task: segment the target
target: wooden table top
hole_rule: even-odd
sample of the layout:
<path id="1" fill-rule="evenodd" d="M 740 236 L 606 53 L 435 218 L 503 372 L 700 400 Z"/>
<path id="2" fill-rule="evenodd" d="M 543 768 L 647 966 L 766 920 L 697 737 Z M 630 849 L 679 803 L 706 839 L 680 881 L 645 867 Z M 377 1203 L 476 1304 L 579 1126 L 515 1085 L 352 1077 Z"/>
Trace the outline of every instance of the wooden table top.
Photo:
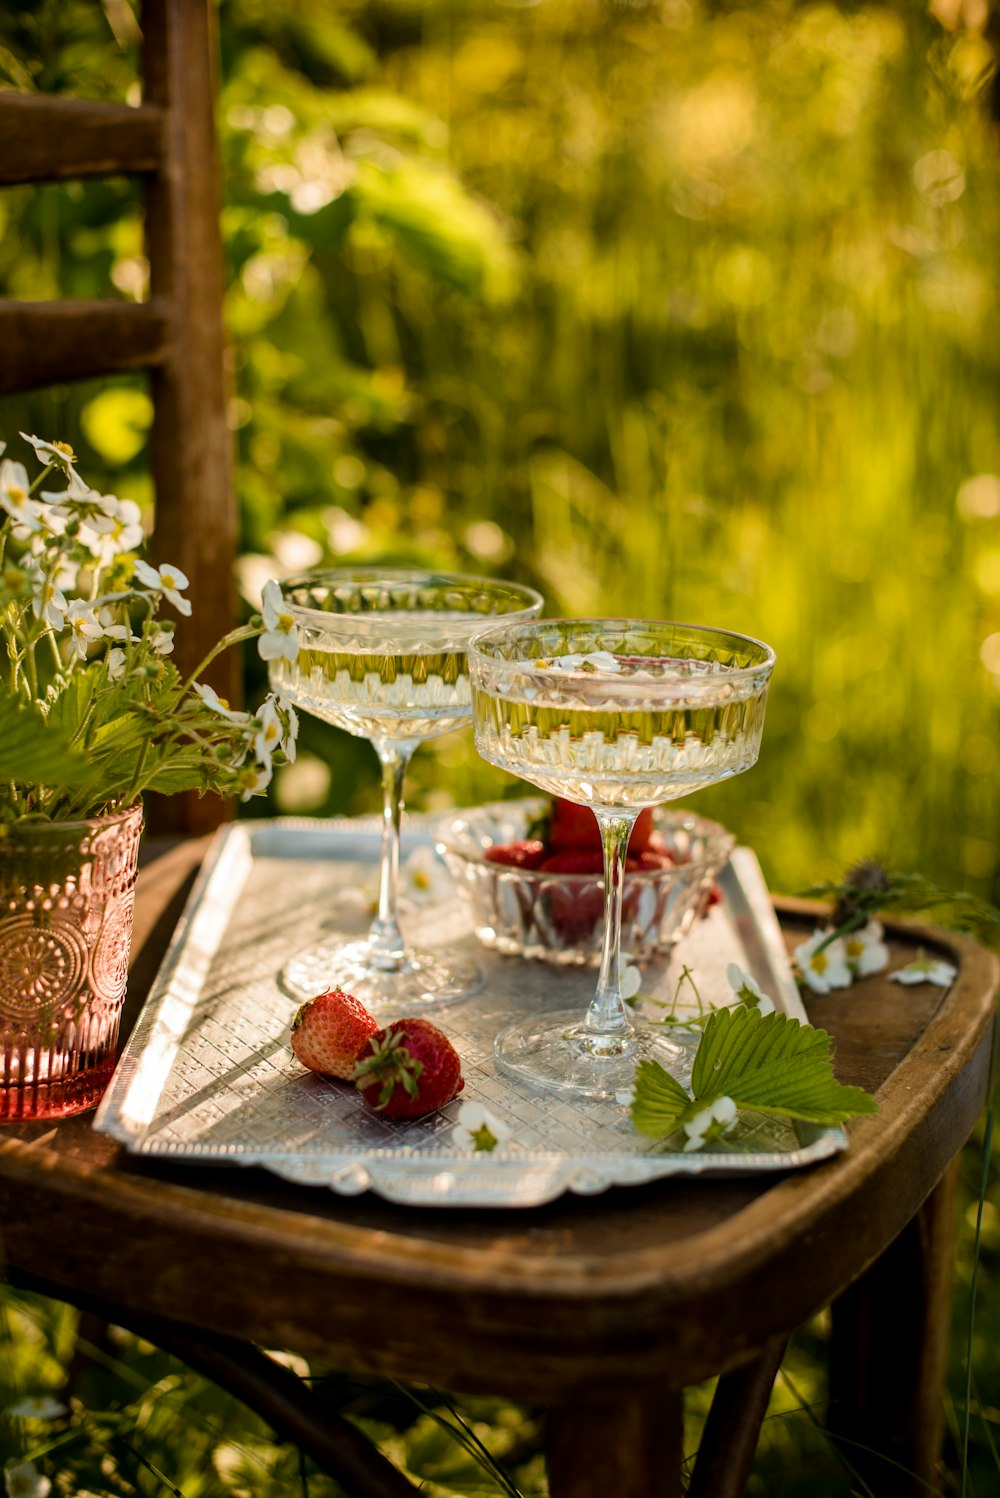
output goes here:
<path id="1" fill-rule="evenodd" d="M 827 996 L 805 996 L 810 1018 L 834 1035 L 838 1077 L 877 1093 L 881 1111 L 849 1126 L 850 1150 L 825 1164 L 788 1175 L 726 1180 L 677 1178 L 519 1210 L 416 1209 L 289 1184 L 262 1171 L 171 1165 L 137 1158 L 91 1127 L 91 1117 L 0 1125 L 0 1235 L 9 1270 L 73 1291 L 85 1290 L 121 1306 L 325 1358 L 347 1369 L 539 1398 L 568 1380 L 661 1378 L 678 1387 L 736 1365 L 770 1336 L 790 1330 L 834 1296 L 878 1256 L 918 1208 L 970 1133 L 987 1095 L 991 1012 L 1000 970 L 994 956 L 963 938 L 919 928 L 888 926 L 893 968 L 921 946 L 957 964 L 960 973 L 950 992 L 929 984 L 903 988 L 879 975 Z M 147 862 L 141 873 L 125 1034 L 145 997 L 205 846 L 204 841 L 177 845 Z M 779 914 L 790 946 L 814 926 L 814 909 L 795 902 L 779 902 Z"/>

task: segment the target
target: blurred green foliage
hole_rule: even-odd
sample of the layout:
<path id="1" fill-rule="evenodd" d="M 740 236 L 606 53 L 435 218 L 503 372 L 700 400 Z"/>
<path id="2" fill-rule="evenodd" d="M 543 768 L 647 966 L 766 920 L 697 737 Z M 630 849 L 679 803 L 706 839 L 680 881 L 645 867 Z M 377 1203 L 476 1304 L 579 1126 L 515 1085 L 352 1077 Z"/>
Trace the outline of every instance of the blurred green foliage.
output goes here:
<path id="1" fill-rule="evenodd" d="M 927 8 L 863 0 L 796 4 L 791 0 L 337 0 L 220 0 L 223 211 L 246 595 L 269 573 L 331 559 L 409 559 L 513 575 L 541 587 L 553 612 L 623 612 L 695 619 L 757 633 L 779 652 L 762 757 L 752 774 L 697 798 L 757 849 L 772 888 L 798 890 L 869 854 L 996 900 L 1000 875 L 1000 342 L 997 338 L 998 159 L 995 0 L 936 0 Z M 0 293 L 144 296 L 140 200 L 133 184 L 97 182 L 0 193 Z M 137 100 L 137 20 L 125 0 L 12 0 L 0 16 L 0 85 Z M 151 502 L 143 441 L 150 414 L 140 383 L 123 379 L 0 402 L 0 429 L 66 437 L 116 491 Z M 361 743 L 305 721 L 301 762 L 281 775 L 272 809 L 331 811 L 370 809 L 377 799 L 374 755 Z M 413 762 L 410 802 L 435 806 L 511 791 L 459 735 L 424 747 Z M 975 1351 L 985 1402 L 975 1450 L 982 1492 L 997 1480 L 986 1432 L 995 1424 L 997 1306 L 988 1303 Z M 757 1492 L 788 1493 L 795 1415 L 769 1424 Z M 1000 1251 L 993 1207 L 983 1232 L 986 1287 Z M 823 1397 L 816 1373 L 801 1379 L 810 1400 Z M 260 689 L 259 665 L 248 662 L 248 693 Z M 824 1477 L 796 1491 L 841 1491 Z"/>

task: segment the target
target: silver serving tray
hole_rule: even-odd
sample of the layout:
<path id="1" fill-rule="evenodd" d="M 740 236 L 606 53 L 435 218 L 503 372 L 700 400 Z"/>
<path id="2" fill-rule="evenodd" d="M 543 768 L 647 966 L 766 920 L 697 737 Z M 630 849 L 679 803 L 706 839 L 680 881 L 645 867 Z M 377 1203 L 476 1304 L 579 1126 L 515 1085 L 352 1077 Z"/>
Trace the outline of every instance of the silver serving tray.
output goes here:
<path id="1" fill-rule="evenodd" d="M 609 1102 L 530 1095 L 496 1074 L 492 1057 L 492 1037 L 515 1015 L 539 1006 L 585 1009 L 594 984 L 594 972 L 501 956 L 481 948 L 448 886 L 418 907 L 404 893 L 401 920 L 425 948 L 447 943 L 475 953 L 487 979 L 480 995 L 431 1013 L 461 1053 L 466 1086 L 461 1098 L 426 1118 L 403 1124 L 383 1120 L 365 1107 L 353 1087 L 305 1072 L 290 1050 L 289 1025 L 298 1005 L 279 986 L 279 973 L 290 955 L 334 930 L 360 936 L 371 918 L 380 835 L 376 819 L 317 821 L 286 820 L 232 824 L 217 835 L 93 1125 L 138 1154 L 156 1159 L 263 1167 L 286 1179 L 351 1195 L 370 1190 L 398 1204 L 533 1207 L 569 1191 L 583 1195 L 669 1176 L 784 1171 L 818 1161 L 847 1147 L 844 1131 L 760 1119 L 743 1124 L 726 1146 L 687 1155 L 635 1134 L 626 1108 Z M 726 965 L 737 960 L 786 1013 L 806 1019 L 756 857 L 741 847 L 719 875 L 722 898 L 665 959 L 643 968 L 643 990 L 672 998 L 683 965 L 694 971 L 703 1001 L 730 1002 Z M 492 1153 L 474 1152 L 457 1119 L 464 1101 L 480 1104 L 511 1132 Z M 433 845 L 429 820 L 410 816 L 402 854 Z"/>

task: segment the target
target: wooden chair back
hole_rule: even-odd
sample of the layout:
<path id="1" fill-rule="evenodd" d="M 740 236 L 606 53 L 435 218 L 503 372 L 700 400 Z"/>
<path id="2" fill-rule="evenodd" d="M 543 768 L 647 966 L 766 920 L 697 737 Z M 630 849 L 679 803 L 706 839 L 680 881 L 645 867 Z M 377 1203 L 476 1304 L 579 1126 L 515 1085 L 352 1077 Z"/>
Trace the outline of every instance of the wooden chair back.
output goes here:
<path id="1" fill-rule="evenodd" d="M 150 459 L 156 499 L 154 547 L 157 558 L 178 566 L 189 578 L 195 613 L 178 628 L 176 662 L 188 672 L 235 622 L 233 568 L 236 552 L 236 513 L 232 481 L 222 320 L 223 269 L 218 217 L 220 198 L 214 111 L 217 96 L 213 20 L 209 0 L 145 0 L 143 7 L 143 102 L 137 107 L 74 98 L 0 92 L 0 186 L 103 176 L 140 175 L 144 182 L 150 295 L 144 304 L 116 300 L 33 302 L 0 299 L 0 395 L 131 370 L 150 370 L 154 413 Z M 223 819 L 227 808 L 215 798 L 174 797 L 154 814 L 158 828 L 204 831 Z M 218 691 L 236 698 L 235 657 L 228 651 L 209 675 Z"/>

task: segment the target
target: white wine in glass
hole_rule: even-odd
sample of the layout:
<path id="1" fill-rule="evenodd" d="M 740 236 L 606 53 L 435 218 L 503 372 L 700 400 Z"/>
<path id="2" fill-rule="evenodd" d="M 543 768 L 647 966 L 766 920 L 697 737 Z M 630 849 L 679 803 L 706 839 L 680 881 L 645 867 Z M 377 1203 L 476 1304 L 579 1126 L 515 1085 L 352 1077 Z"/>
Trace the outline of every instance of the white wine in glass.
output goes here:
<path id="1" fill-rule="evenodd" d="M 471 717 L 471 691 L 465 655 L 469 637 L 492 621 L 522 622 L 540 613 L 543 598 L 533 589 L 501 580 L 407 568 L 322 569 L 281 583 L 282 598 L 298 632 L 298 655 L 270 662 L 271 684 L 298 708 L 373 743 L 382 768 L 383 812 L 378 911 L 367 937 L 360 942 L 328 941 L 293 956 L 282 973 L 283 986 L 296 997 L 307 998 L 336 985 L 349 990 L 380 1017 L 388 1018 L 467 996 L 482 984 L 476 962 L 455 952 L 414 950 L 404 941 L 397 915 L 399 836 L 403 781 L 408 760 L 419 743 L 467 724 Z"/>
<path id="2" fill-rule="evenodd" d="M 605 926 L 598 986 L 586 1014 L 556 1012 L 512 1024 L 495 1039 L 495 1058 L 500 1071 L 535 1087 L 589 1097 L 623 1099 L 629 1095 L 637 1061 L 647 1055 L 670 1065 L 683 1052 L 663 1031 L 629 1016 L 621 995 L 621 903 L 627 845 L 638 812 L 749 769 L 758 757 L 774 651 L 759 641 L 723 630 L 666 622 L 615 619 L 541 620 L 490 629 L 474 637 L 468 652 L 476 746 L 483 758 L 551 794 L 591 807 L 600 827 L 604 852 Z"/>

